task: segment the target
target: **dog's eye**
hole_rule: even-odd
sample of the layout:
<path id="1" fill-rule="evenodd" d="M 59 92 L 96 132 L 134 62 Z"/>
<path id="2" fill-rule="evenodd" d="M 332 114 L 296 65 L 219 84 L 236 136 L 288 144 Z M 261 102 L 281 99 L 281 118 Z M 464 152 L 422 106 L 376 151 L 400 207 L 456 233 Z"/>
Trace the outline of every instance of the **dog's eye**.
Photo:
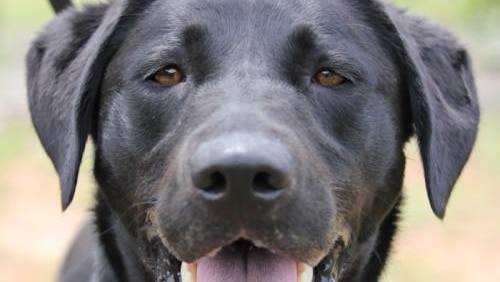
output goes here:
<path id="1" fill-rule="evenodd" d="M 344 83 L 348 81 L 348 79 L 334 71 L 329 69 L 322 69 L 316 73 L 313 80 L 318 84 L 324 86 L 328 87 L 332 87 L 337 86 Z"/>
<path id="2" fill-rule="evenodd" d="M 155 74 L 154 72 L 153 76 L 150 78 L 159 84 L 163 86 L 173 86 L 180 83 L 180 82 L 184 81 L 185 77 L 182 71 L 175 65 L 170 65 L 158 70 Z"/>

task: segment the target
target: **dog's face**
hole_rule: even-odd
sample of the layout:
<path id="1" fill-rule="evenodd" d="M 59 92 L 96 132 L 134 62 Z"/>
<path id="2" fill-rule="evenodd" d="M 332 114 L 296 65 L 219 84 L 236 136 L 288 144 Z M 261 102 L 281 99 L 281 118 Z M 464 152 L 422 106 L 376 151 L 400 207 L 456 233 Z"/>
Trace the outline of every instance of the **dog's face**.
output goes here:
<path id="1" fill-rule="evenodd" d="M 215 5 L 199 1 L 176 3 L 158 1 L 145 12 L 148 16 L 140 19 L 109 64 L 104 79 L 99 110 L 97 145 L 100 180 L 107 181 L 102 190 L 115 210 L 122 214 L 138 203 L 155 203 L 150 207 L 157 214 L 158 228 L 170 250 L 180 259 L 191 262 L 239 239 L 249 240 L 260 246 L 315 265 L 329 252 L 342 229 L 359 230 L 361 220 L 369 215 L 372 221 L 381 221 L 398 199 L 403 163 L 402 145 L 408 129 L 404 122 L 398 74 L 391 58 L 370 30 L 351 26 L 364 24 L 358 18 L 349 23 L 349 7 L 340 4 L 321 9 L 313 4 L 292 6 L 268 2 L 223 1 Z M 134 212 L 139 226 L 144 224 L 144 213 Z"/>
<path id="2" fill-rule="evenodd" d="M 76 48 L 73 40 L 67 48 L 78 49 L 73 58 L 59 47 L 53 53 L 47 52 L 55 27 L 32 49 L 30 66 L 36 77 L 44 68 L 60 75 L 53 86 L 42 80 L 30 85 L 31 103 L 35 124 L 61 176 L 66 206 L 71 198 L 84 141 L 90 129 L 96 145 L 95 173 L 100 187 L 99 193 L 118 220 L 122 234 L 150 275 L 158 279 L 176 276 L 180 262 L 198 263 L 198 281 L 219 281 L 226 275 L 246 275 L 256 281 L 290 281 L 290 272 L 297 273 L 297 261 L 315 267 L 315 282 L 333 275 L 346 281 L 359 278 L 377 244 L 380 226 L 399 202 L 404 168 L 404 145 L 415 129 L 420 139 L 431 202 L 436 213 L 442 216 L 452 186 L 470 152 L 477 124 L 477 105 L 466 57 L 451 38 L 438 39 L 442 31 L 419 38 L 418 21 L 394 10 L 371 1 L 359 6 L 347 1 L 193 1 L 154 1 L 142 6 L 132 1 L 115 3 L 81 19 L 90 29 Z M 59 116 L 46 123 L 48 113 L 37 111 L 70 102 Z M 52 92 L 49 103 L 39 98 L 51 88 L 57 92 L 82 92 L 62 99 Z M 76 15 L 66 13 L 60 21 L 75 22 Z M 43 132 L 51 128 L 66 132 L 52 135 Z M 68 126 L 61 115 L 73 115 Z"/>

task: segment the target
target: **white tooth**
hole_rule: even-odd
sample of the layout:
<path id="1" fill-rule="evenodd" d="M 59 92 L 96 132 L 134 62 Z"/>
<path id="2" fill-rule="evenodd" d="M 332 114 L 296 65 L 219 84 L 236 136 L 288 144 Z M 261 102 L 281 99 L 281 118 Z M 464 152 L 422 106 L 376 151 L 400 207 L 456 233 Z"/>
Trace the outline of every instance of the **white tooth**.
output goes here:
<path id="1" fill-rule="evenodd" d="M 313 268 L 310 266 L 304 263 L 297 263 L 297 282 L 312 282 L 313 280 Z"/>
<path id="2" fill-rule="evenodd" d="M 183 262 L 181 265 L 181 276 L 182 282 L 196 282 L 197 266 L 198 265 L 194 263 L 190 264 L 186 263 Z"/>

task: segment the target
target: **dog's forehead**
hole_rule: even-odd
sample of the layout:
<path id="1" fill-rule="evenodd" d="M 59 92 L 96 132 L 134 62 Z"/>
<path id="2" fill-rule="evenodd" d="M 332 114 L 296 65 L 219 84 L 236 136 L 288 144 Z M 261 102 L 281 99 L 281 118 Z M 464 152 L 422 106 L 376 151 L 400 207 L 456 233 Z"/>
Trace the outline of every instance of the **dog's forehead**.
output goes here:
<path id="1" fill-rule="evenodd" d="M 351 41 L 366 41 L 366 33 L 371 31 L 363 22 L 361 16 L 349 2 L 334 0 L 288 0 L 284 1 L 264 0 L 187 0 L 185 1 L 156 1 L 145 12 L 145 16 L 140 19 L 137 25 L 138 30 L 136 34 L 153 33 L 161 32 L 178 34 L 188 27 L 197 26 L 212 34 L 216 34 L 218 38 L 227 38 L 233 41 L 250 40 L 264 40 L 270 37 L 275 40 L 279 37 L 286 37 L 296 28 L 307 26 L 320 36 L 335 36 L 336 39 L 347 38 Z M 155 38 L 155 36 L 148 37 L 139 36 L 143 38 Z"/>
<path id="2" fill-rule="evenodd" d="M 128 15 L 137 19 L 132 27 L 128 26 L 127 38 L 120 47 L 114 60 L 121 72 L 127 70 L 130 75 L 140 74 L 145 75 L 150 74 L 151 69 L 157 69 L 172 61 L 188 64 L 194 69 L 207 69 L 214 66 L 211 79 L 227 71 L 214 72 L 221 69 L 261 75 L 273 75 L 290 67 L 292 63 L 314 61 L 307 54 L 324 58 L 328 56 L 336 60 L 350 63 L 356 73 L 372 74 L 368 77 L 371 82 L 392 80 L 395 66 L 391 53 L 370 19 L 376 11 L 363 11 L 351 1 L 331 0 L 285 0 L 281 1 L 263 0 L 188 0 L 184 1 L 155 1 L 144 12 Z M 190 61 L 180 62 L 184 58 Z"/>

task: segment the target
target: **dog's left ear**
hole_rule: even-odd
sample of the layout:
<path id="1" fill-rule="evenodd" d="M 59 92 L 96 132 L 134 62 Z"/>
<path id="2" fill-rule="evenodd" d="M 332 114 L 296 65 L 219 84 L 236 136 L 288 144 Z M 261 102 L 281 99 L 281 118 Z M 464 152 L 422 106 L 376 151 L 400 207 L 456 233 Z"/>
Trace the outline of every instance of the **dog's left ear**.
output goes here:
<path id="1" fill-rule="evenodd" d="M 469 58 L 467 53 L 451 34 L 441 28 L 422 19 L 410 16 L 390 5 L 385 5 L 386 24 L 385 29 L 392 33 L 391 41 L 398 53 L 411 111 L 411 115 L 418 140 L 424 168 L 427 191 L 433 211 L 438 217 L 443 218 L 452 189 L 469 157 L 476 138 L 479 119 L 479 106 Z"/>

